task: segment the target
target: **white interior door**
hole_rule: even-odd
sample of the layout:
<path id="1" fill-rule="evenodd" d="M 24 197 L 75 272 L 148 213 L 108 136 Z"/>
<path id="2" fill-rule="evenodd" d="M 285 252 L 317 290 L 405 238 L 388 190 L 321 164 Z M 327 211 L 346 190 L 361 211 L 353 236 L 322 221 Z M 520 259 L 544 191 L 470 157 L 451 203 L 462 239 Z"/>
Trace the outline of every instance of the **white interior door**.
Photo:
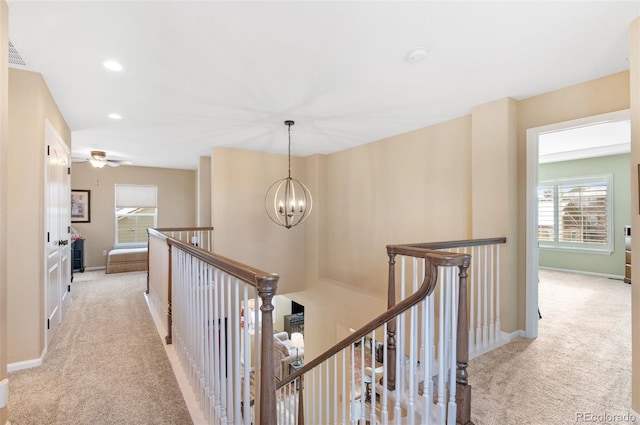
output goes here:
<path id="1" fill-rule="evenodd" d="M 70 242 L 70 185 L 69 168 L 70 162 L 68 149 L 53 127 L 47 122 L 45 126 L 45 147 L 46 151 L 45 162 L 45 221 L 46 233 L 45 258 L 46 262 L 45 287 L 46 344 L 48 346 L 63 318 L 70 301 L 70 269 L 71 265 Z"/>

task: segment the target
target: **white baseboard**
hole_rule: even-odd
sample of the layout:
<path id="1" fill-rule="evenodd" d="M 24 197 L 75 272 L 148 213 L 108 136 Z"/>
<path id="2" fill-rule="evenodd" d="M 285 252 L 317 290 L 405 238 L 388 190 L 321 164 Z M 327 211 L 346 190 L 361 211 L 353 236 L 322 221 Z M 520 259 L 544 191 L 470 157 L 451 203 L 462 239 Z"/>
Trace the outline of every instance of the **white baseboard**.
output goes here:
<path id="1" fill-rule="evenodd" d="M 163 320 L 159 317 L 157 312 L 155 308 L 153 308 L 151 301 L 149 298 L 149 293 L 148 295 L 145 290 L 143 293 L 152 318 L 161 337 L 168 335 L 165 323 L 163 323 Z M 166 343 L 166 341 L 163 342 Z"/>
<path id="2" fill-rule="evenodd" d="M 616 275 L 599 273 L 585 271 L 577 270 L 564 269 L 558 268 L 546 267 L 540 266 L 539 269 L 554 271 L 562 272 L 579 274 L 588 275 L 606 278 L 614 279 L 619 280 L 623 280 L 624 276 L 620 275 Z"/>
<path id="3" fill-rule="evenodd" d="M 525 331 L 523 330 L 516 330 L 516 331 L 509 333 L 502 331 L 501 332 L 501 340 L 506 342 L 510 342 L 518 338 L 524 338 L 525 336 Z"/>
<path id="4" fill-rule="evenodd" d="M 97 266 L 93 267 L 86 267 L 85 269 L 86 271 L 90 271 L 105 270 L 106 268 L 106 266 Z"/>
<path id="5" fill-rule="evenodd" d="M 500 333 L 500 337 L 492 344 L 488 346 L 479 348 L 478 350 L 469 353 L 469 359 L 475 358 L 491 351 L 520 337 L 524 337 L 525 334 L 523 330 L 518 330 L 511 333 L 509 333 L 502 331 Z"/>
<path id="6" fill-rule="evenodd" d="M 7 364 L 7 372 L 13 372 L 25 369 L 41 366 L 45 357 L 47 353 L 47 349 L 45 348 L 42 353 L 40 357 L 35 359 L 18 362 Z"/>

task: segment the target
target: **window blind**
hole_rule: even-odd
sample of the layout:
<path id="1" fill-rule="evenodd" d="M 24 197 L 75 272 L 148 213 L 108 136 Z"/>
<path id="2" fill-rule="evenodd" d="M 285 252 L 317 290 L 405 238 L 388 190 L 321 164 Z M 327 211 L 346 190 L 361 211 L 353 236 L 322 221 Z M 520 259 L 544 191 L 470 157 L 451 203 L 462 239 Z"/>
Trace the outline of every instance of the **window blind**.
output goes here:
<path id="1" fill-rule="evenodd" d="M 157 208 L 157 187 L 154 185 L 139 185 L 117 184 L 115 186 L 115 203 L 116 208 Z"/>

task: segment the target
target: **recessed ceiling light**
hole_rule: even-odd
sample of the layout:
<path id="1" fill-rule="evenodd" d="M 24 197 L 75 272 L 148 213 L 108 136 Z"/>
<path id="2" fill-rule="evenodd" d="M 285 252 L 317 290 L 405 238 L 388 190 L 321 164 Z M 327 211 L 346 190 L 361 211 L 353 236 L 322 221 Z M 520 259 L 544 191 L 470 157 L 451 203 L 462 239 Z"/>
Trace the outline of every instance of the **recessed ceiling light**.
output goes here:
<path id="1" fill-rule="evenodd" d="M 116 120 L 122 119 L 122 116 L 116 113 L 111 113 L 107 116 L 110 118 Z"/>
<path id="2" fill-rule="evenodd" d="M 417 62 L 422 60 L 426 58 L 427 54 L 427 50 L 424 48 L 416 48 L 409 52 L 407 56 L 407 60 L 410 62 Z"/>
<path id="3" fill-rule="evenodd" d="M 111 60 L 109 60 L 104 62 L 103 61 L 103 66 L 108 69 L 114 71 L 121 71 L 123 70 L 123 66 L 119 63 L 115 61 Z"/>

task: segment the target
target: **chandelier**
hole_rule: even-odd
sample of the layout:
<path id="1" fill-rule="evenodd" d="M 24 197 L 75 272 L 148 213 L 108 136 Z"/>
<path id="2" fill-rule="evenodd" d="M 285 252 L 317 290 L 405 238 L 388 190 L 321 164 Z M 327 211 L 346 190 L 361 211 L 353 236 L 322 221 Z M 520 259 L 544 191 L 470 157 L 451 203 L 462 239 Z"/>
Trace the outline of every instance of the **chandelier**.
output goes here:
<path id="1" fill-rule="evenodd" d="M 312 198 L 309 189 L 301 182 L 291 177 L 291 127 L 295 122 L 291 120 L 287 120 L 283 123 L 288 126 L 289 147 L 288 148 L 288 177 L 279 180 L 273 183 L 268 190 L 265 197 L 265 209 L 270 219 L 275 223 L 288 229 L 301 223 L 308 217 L 312 209 Z"/>

